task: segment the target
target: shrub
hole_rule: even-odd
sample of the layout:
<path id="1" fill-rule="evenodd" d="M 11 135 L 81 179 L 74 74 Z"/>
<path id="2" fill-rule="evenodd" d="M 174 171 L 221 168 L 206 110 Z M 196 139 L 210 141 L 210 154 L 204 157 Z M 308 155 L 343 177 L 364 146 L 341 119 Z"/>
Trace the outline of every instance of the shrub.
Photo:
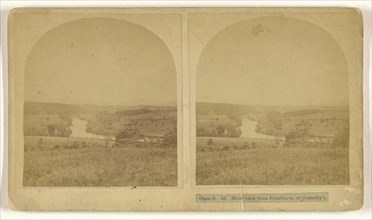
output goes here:
<path id="1" fill-rule="evenodd" d="M 211 138 L 209 140 L 208 138 L 207 145 L 213 145 L 213 141 Z"/>
<path id="2" fill-rule="evenodd" d="M 136 129 L 128 128 L 123 131 L 119 132 L 116 136 L 116 140 L 119 141 L 123 139 L 129 139 L 134 138 L 137 134 L 138 136 L 138 130 Z"/>
<path id="3" fill-rule="evenodd" d="M 225 131 L 225 127 L 221 125 L 220 125 L 218 126 L 217 126 L 216 130 L 218 135 L 221 136 L 223 136 Z"/>

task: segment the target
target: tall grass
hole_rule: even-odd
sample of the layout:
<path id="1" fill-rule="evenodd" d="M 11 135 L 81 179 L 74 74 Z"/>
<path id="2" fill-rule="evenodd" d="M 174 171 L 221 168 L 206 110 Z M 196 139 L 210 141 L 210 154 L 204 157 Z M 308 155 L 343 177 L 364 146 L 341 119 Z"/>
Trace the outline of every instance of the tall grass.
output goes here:
<path id="1" fill-rule="evenodd" d="M 197 144 L 196 163 L 196 181 L 197 185 L 298 185 L 338 185 L 349 184 L 349 171 L 348 148 L 336 148 L 329 145 L 313 143 L 311 146 L 290 148 L 282 147 L 279 148 L 275 147 L 274 142 L 267 141 L 267 142 L 262 141 L 257 143 L 253 141 L 249 142 L 234 142 L 230 139 L 229 144 L 223 143 L 219 143 L 219 139 L 213 139 L 213 146 L 207 144 L 207 140 L 198 138 Z"/>
<path id="2" fill-rule="evenodd" d="M 26 139 L 25 153 L 24 158 L 24 177 L 23 182 L 24 186 L 62 187 L 69 186 L 150 186 L 177 186 L 177 152 L 176 147 L 169 147 L 133 146 L 120 145 L 119 147 L 114 148 L 103 141 L 99 145 L 98 141 L 90 142 L 87 140 L 71 143 L 71 140 L 59 138 L 58 141 L 49 140 L 44 142 L 41 146 L 35 146 L 37 142 Z"/>

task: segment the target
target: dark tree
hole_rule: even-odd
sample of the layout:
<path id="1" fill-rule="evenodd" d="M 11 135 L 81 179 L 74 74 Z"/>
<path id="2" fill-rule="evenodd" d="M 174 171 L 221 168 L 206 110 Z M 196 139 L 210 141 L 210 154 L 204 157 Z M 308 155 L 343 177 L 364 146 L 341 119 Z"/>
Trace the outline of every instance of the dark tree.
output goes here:
<path id="1" fill-rule="evenodd" d="M 207 144 L 208 145 L 213 145 L 213 140 L 212 139 L 208 139 Z"/>
<path id="2" fill-rule="evenodd" d="M 222 125 L 218 125 L 220 126 L 217 126 L 216 130 L 218 135 L 221 136 L 224 134 L 225 130 L 225 129 Z"/>
<path id="3" fill-rule="evenodd" d="M 136 137 L 137 134 L 138 136 L 138 130 L 133 128 L 128 128 L 123 131 L 119 132 L 116 136 L 116 140 L 128 139 L 132 139 Z"/>
<path id="4" fill-rule="evenodd" d="M 196 135 L 199 136 L 208 136 L 208 132 L 203 128 L 197 128 L 196 131 Z"/>

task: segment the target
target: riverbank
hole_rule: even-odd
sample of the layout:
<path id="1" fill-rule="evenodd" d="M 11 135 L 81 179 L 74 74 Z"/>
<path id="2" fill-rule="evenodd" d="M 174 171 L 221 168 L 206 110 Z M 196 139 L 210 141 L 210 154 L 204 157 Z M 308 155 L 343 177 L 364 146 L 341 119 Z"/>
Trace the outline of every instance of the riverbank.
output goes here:
<path id="1" fill-rule="evenodd" d="M 285 139 L 285 137 L 281 136 L 276 136 L 259 133 L 257 132 L 257 128 L 258 122 L 254 120 L 250 119 L 249 115 L 242 119 L 242 124 L 240 128 L 241 132 L 240 138 L 258 139 L 275 140 L 280 140 L 284 141 Z"/>
<path id="2" fill-rule="evenodd" d="M 71 129 L 71 133 L 70 137 L 75 138 L 83 138 L 92 139 L 115 140 L 115 137 L 102 135 L 95 134 L 87 132 L 87 127 L 88 121 L 81 119 L 77 117 L 73 117 L 70 129 Z"/>

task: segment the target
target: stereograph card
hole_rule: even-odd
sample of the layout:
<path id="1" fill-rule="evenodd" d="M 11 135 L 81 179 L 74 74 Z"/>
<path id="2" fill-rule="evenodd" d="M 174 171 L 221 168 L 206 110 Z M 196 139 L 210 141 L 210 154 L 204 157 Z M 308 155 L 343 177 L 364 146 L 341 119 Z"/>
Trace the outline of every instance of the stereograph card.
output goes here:
<path id="1" fill-rule="evenodd" d="M 11 11 L 8 22 L 9 101 L 9 205 L 16 210 L 181 211 L 318 210 L 357 210 L 363 205 L 363 24 L 360 10 L 352 8 L 19 8 Z"/>

